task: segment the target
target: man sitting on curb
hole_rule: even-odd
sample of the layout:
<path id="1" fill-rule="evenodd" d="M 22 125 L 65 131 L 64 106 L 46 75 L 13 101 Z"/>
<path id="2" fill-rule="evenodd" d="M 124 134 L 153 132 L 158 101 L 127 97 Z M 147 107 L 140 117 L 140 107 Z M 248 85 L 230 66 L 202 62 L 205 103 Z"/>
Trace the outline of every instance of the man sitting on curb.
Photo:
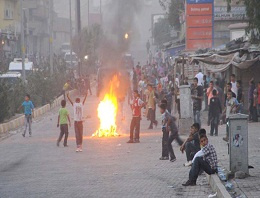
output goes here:
<path id="1" fill-rule="evenodd" d="M 218 165 L 217 159 L 217 155 L 215 149 L 212 145 L 208 143 L 208 139 L 206 135 L 202 134 L 201 136 L 200 134 L 200 143 L 202 147 L 202 149 L 198 152 L 194 158 L 192 164 L 192 168 L 190 169 L 189 176 L 189 180 L 185 183 L 181 185 L 186 186 L 192 186 L 196 185 L 196 183 L 200 170 L 206 171 L 205 172 L 210 175 L 217 173 L 217 163 Z"/>
<path id="2" fill-rule="evenodd" d="M 187 163 L 184 164 L 184 166 L 191 166 L 192 162 L 191 162 L 196 152 L 198 152 L 200 149 L 199 133 L 200 125 L 198 123 L 194 123 L 191 127 L 191 131 L 189 136 L 184 142 L 180 148 L 180 150 L 183 154 L 185 149 L 187 159 Z"/>

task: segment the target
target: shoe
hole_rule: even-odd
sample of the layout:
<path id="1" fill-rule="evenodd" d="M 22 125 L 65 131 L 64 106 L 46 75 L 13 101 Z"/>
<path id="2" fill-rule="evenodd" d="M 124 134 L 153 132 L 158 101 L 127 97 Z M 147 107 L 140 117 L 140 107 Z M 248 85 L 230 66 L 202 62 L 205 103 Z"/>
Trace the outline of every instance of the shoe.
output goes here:
<path id="1" fill-rule="evenodd" d="M 29 134 L 29 137 L 32 137 L 32 134 Z"/>
<path id="2" fill-rule="evenodd" d="M 187 167 L 191 166 L 192 165 L 192 161 L 189 161 L 185 163 L 184 166 Z"/>
<path id="3" fill-rule="evenodd" d="M 160 157 L 159 160 L 169 160 L 169 157 Z"/>
<path id="4" fill-rule="evenodd" d="M 80 147 L 79 152 L 83 152 L 83 149 L 81 148 Z"/>
<path id="5" fill-rule="evenodd" d="M 79 148 L 78 149 L 77 147 L 76 152 L 79 152 Z"/>
<path id="6" fill-rule="evenodd" d="M 210 136 L 212 136 L 214 135 L 210 133 Z"/>
<path id="7" fill-rule="evenodd" d="M 134 143 L 134 141 L 132 140 L 130 140 L 126 143 Z"/>
<path id="8" fill-rule="evenodd" d="M 68 147 L 68 145 L 64 145 L 64 147 Z"/>
<path id="9" fill-rule="evenodd" d="M 170 162 L 172 162 L 176 161 L 176 158 L 172 158 L 171 157 Z"/>
<path id="10" fill-rule="evenodd" d="M 149 129 L 153 129 L 152 125 L 151 127 L 150 125 L 148 128 L 149 131 Z"/>
<path id="11" fill-rule="evenodd" d="M 59 143 L 58 140 L 56 144 L 57 146 L 58 147 L 59 147 Z"/>
<path id="12" fill-rule="evenodd" d="M 25 134 L 23 132 L 22 136 L 25 137 Z"/>
<path id="13" fill-rule="evenodd" d="M 218 134 L 215 134 L 215 136 L 218 136 Z"/>
<path id="14" fill-rule="evenodd" d="M 227 142 L 229 141 L 229 138 L 228 137 L 224 137 L 223 140 Z"/>
<path id="15" fill-rule="evenodd" d="M 184 186 L 195 186 L 196 184 L 196 182 L 195 181 L 191 181 L 189 180 L 185 183 L 181 185 Z"/>
<path id="16" fill-rule="evenodd" d="M 134 143 L 140 143 L 140 141 L 138 140 L 134 140 Z"/>

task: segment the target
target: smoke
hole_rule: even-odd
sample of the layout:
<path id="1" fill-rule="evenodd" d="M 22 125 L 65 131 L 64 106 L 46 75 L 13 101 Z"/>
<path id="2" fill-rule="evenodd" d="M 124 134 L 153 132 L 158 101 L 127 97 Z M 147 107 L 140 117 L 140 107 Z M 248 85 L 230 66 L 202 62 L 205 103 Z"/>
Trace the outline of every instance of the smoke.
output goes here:
<path id="1" fill-rule="evenodd" d="M 130 45 L 132 40 L 137 37 L 139 33 L 137 28 L 135 24 L 135 20 L 139 20 L 137 18 L 138 14 L 142 11 L 143 5 L 143 0 L 110 0 L 104 8 L 103 13 L 103 24 L 105 39 L 103 43 L 102 52 L 103 60 L 110 65 L 118 65 L 118 58 L 121 58 L 122 54 L 128 51 Z M 129 35 L 129 39 L 125 39 L 124 36 L 126 33 Z"/>

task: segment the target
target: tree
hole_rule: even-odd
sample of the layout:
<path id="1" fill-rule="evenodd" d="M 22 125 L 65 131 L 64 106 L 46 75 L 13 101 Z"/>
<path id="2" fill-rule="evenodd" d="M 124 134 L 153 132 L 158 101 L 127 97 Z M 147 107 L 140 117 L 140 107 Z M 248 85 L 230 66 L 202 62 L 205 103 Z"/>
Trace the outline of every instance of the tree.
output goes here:
<path id="1" fill-rule="evenodd" d="M 159 18 L 158 22 L 155 23 L 153 33 L 154 37 L 154 41 L 156 45 L 162 45 L 162 44 L 171 40 L 170 31 L 171 33 L 171 27 L 169 23 L 168 18 Z"/>
<path id="2" fill-rule="evenodd" d="M 248 18 L 249 24 L 249 26 L 247 30 L 248 33 L 253 31 L 250 30 L 257 30 L 258 34 L 260 31 L 260 1 L 258 0 L 239 0 L 235 2 L 239 3 L 242 2 L 246 7 L 246 13 Z M 231 8 L 231 3 L 235 1 L 233 0 L 226 0 L 227 2 L 228 10 L 232 9 Z"/>
<path id="3" fill-rule="evenodd" d="M 160 5 L 161 5 L 164 10 L 167 10 L 168 7 L 168 18 L 170 25 L 176 29 L 177 30 L 179 30 L 181 26 L 180 21 L 180 17 L 183 12 L 184 12 L 185 4 L 185 0 L 170 0 L 170 2 L 169 2 L 166 0 L 159 0 Z"/>

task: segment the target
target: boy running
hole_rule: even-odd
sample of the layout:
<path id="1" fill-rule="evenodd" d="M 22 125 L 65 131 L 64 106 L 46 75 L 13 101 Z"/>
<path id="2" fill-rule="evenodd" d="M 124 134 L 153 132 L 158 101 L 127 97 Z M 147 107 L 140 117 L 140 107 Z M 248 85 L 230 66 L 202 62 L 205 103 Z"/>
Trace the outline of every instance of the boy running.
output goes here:
<path id="1" fill-rule="evenodd" d="M 176 123 L 175 124 L 176 118 L 171 115 L 166 109 L 167 109 L 167 104 L 163 103 L 160 106 L 160 111 L 163 116 L 163 126 L 162 130 L 163 132 L 163 142 L 162 144 L 163 148 L 163 152 L 162 157 L 164 157 L 159 159 L 164 160 L 166 160 L 168 155 L 168 160 L 170 154 L 170 161 L 172 162 L 176 161 L 176 157 L 173 150 L 172 145 L 173 140 L 176 139 L 177 143 L 180 145 L 184 144 L 183 143 L 178 134 L 178 129 Z M 167 140 L 167 150 L 165 145 Z M 169 133 L 170 131 L 170 135 Z"/>
<path id="2" fill-rule="evenodd" d="M 24 127 L 24 131 L 22 135 L 24 138 L 26 133 L 27 129 L 27 126 L 29 126 L 29 137 L 33 136 L 32 135 L 32 131 L 31 124 L 32 126 L 32 121 L 34 106 L 31 100 L 30 101 L 30 96 L 28 93 L 25 97 L 25 101 L 22 104 L 18 109 L 18 112 L 23 106 L 24 108 L 25 120 L 24 125 L 25 129 Z"/>
<path id="3" fill-rule="evenodd" d="M 217 155 L 214 146 L 208 143 L 208 139 L 206 135 L 204 135 L 204 134 L 200 136 L 200 143 L 202 147 L 202 148 L 196 155 L 196 159 L 195 157 L 192 163 L 192 166 L 189 173 L 189 178 L 187 182 L 181 185 L 186 186 L 195 186 L 200 170 L 203 170 L 209 175 L 217 173 L 217 166 L 218 162 L 217 159 Z"/>
<path id="4" fill-rule="evenodd" d="M 83 107 L 85 103 L 87 96 L 87 92 L 83 101 L 84 102 L 80 102 L 80 98 L 76 98 L 75 101 L 75 103 L 73 103 L 68 92 L 67 96 L 69 101 L 72 105 L 74 109 L 74 128 L 75 132 L 76 142 L 77 147 L 76 152 L 82 152 L 83 134 Z"/>
<path id="5" fill-rule="evenodd" d="M 64 147 L 68 147 L 67 142 L 69 132 L 68 131 L 68 123 L 69 121 L 69 126 L 71 126 L 71 123 L 68 110 L 64 107 L 66 107 L 66 102 L 67 101 L 63 100 L 61 102 L 62 109 L 61 107 L 59 111 L 57 127 L 60 127 L 60 133 L 59 137 L 57 141 L 57 145 L 59 148 L 59 145 L 63 137 L 63 135 L 65 135 L 64 140 Z"/>

